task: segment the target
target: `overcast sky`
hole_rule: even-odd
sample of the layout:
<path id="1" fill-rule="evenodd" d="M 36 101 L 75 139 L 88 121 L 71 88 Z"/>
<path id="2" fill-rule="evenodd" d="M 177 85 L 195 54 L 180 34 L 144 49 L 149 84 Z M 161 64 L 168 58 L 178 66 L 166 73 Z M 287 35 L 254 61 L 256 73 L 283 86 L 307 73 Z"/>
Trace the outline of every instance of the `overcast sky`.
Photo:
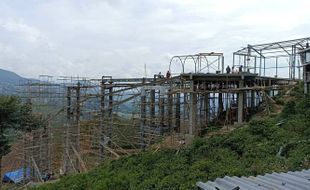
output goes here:
<path id="1" fill-rule="evenodd" d="M 144 64 L 146 64 L 148 77 L 160 71 L 165 72 L 168 68 L 170 58 L 174 55 L 213 51 L 218 52 L 224 52 L 227 65 L 231 60 L 232 52 L 248 44 L 253 44 L 285 40 L 310 36 L 310 0 L 304 0 L 243 0 L 123 0 L 0 0 L 0 68 L 7 69 L 27 77 L 37 77 L 41 74 L 56 75 L 99 77 L 103 75 L 111 75 L 119 77 L 144 77 Z"/>

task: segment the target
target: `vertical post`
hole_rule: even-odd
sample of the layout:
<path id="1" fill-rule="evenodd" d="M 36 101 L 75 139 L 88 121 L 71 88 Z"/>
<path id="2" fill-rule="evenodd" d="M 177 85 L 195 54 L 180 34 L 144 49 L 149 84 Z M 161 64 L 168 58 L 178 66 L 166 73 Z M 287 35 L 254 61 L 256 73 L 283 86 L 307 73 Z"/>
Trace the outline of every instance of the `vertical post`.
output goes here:
<path id="1" fill-rule="evenodd" d="M 67 87 L 67 106 L 66 111 L 67 111 L 66 113 L 67 123 L 69 123 L 71 119 L 71 88 L 69 87 Z"/>
<path id="2" fill-rule="evenodd" d="M 80 86 L 80 82 L 77 83 L 76 94 L 76 113 L 75 117 L 76 121 L 76 127 L 77 127 L 76 131 L 75 148 L 78 151 L 76 152 L 80 152 L 80 113 L 81 115 L 80 110 L 80 103 L 81 105 L 80 98 L 80 91 L 81 87 Z M 79 172 L 80 170 L 80 165 L 78 157 L 75 162 L 76 164 L 76 168 Z"/>
<path id="3" fill-rule="evenodd" d="M 180 127 L 181 123 L 180 118 L 181 120 L 180 114 L 181 116 L 181 111 L 180 107 L 181 109 L 180 103 L 181 105 L 180 97 L 180 93 L 177 93 L 176 95 L 176 99 L 175 112 L 176 118 L 175 123 L 175 127 L 177 132 L 180 132 Z"/>
<path id="4" fill-rule="evenodd" d="M 141 149 L 144 149 L 145 147 L 145 136 L 144 131 L 145 133 L 146 116 L 146 95 L 144 87 L 142 87 L 141 90 L 141 96 L 140 113 L 140 119 L 141 117 L 140 124 L 140 145 Z"/>
<path id="5" fill-rule="evenodd" d="M 233 63 L 232 67 L 236 66 L 235 65 L 235 53 L 233 53 Z"/>
<path id="6" fill-rule="evenodd" d="M 254 64 L 254 74 L 256 74 L 257 61 L 257 57 L 255 55 Z"/>
<path id="7" fill-rule="evenodd" d="M 291 78 L 294 79 L 295 79 L 295 57 L 296 59 L 295 54 L 295 47 L 293 44 L 292 48 L 291 57 Z"/>
<path id="8" fill-rule="evenodd" d="M 218 113 L 217 117 L 218 117 L 222 114 L 224 106 L 223 105 L 223 97 L 222 93 L 218 93 Z"/>
<path id="9" fill-rule="evenodd" d="M 23 136 L 23 164 L 22 162 L 23 166 L 23 183 L 26 184 L 27 180 L 26 182 L 27 176 L 27 168 L 28 170 L 27 166 L 28 168 L 27 163 L 27 137 L 25 133 Z"/>
<path id="10" fill-rule="evenodd" d="M 183 106 L 183 118 L 185 119 L 186 118 L 187 119 L 188 118 L 187 114 L 188 112 L 187 111 L 188 107 L 186 106 L 188 106 L 188 102 L 187 98 L 188 94 L 186 93 L 184 93 L 184 95 L 183 100 L 184 98 L 183 103 L 184 101 Z"/>
<path id="11" fill-rule="evenodd" d="M 159 98 L 159 103 L 160 119 L 160 132 L 161 136 L 163 134 L 163 130 L 165 117 L 165 108 L 164 104 L 165 104 L 164 94 L 164 90 L 162 89 L 160 89 Z"/>
<path id="12" fill-rule="evenodd" d="M 51 140 L 52 138 L 52 134 L 50 122 L 48 122 L 47 127 L 46 141 L 47 149 L 47 168 L 50 173 L 52 170 L 52 145 Z"/>
<path id="13" fill-rule="evenodd" d="M 107 145 L 110 146 L 111 146 L 112 131 L 113 119 L 113 89 L 112 82 L 110 82 L 109 92 L 109 96 L 108 113 L 109 123 L 107 131 L 107 136 L 109 139 L 109 141 Z"/>
<path id="14" fill-rule="evenodd" d="M 301 80 L 301 66 L 299 58 L 298 61 L 298 79 Z"/>
<path id="15" fill-rule="evenodd" d="M 221 58 L 222 56 L 221 68 L 222 66 L 222 73 L 224 73 L 224 56 L 222 54 Z"/>
<path id="16" fill-rule="evenodd" d="M 30 143 L 31 149 L 30 158 L 32 158 L 32 160 L 35 154 L 36 141 L 37 139 L 35 137 L 35 133 L 33 130 L 31 133 L 31 139 L 32 137 L 31 141 L 33 142 Z M 31 165 L 30 163 L 31 169 L 31 173 L 30 171 L 32 179 L 35 179 L 35 168 L 32 161 L 31 163 L 30 161 Z"/>
<path id="17" fill-rule="evenodd" d="M 69 153 L 69 148 L 70 150 L 69 143 L 70 140 L 69 133 L 71 121 L 71 113 L 72 115 L 71 108 L 71 88 L 69 87 L 67 87 L 67 95 L 66 102 L 67 100 L 66 115 L 66 119 L 67 119 L 65 127 L 66 127 L 65 136 L 65 142 L 64 159 L 64 168 L 63 166 L 64 173 L 68 173 L 69 171 L 69 162 L 70 162 L 68 157 Z"/>
<path id="18" fill-rule="evenodd" d="M 169 89 L 168 94 L 168 128 L 170 133 L 172 130 L 172 125 L 173 109 L 173 97 L 171 89 Z"/>
<path id="19" fill-rule="evenodd" d="M 308 92 L 308 80 L 307 67 L 306 69 L 307 65 L 305 64 L 306 54 L 305 52 L 302 57 L 301 55 L 301 63 L 303 71 L 303 75 L 304 89 L 304 94 L 307 94 Z"/>
<path id="20" fill-rule="evenodd" d="M 242 57 L 244 57 L 243 66 L 243 71 L 246 71 L 247 67 L 246 68 L 247 62 L 247 57 L 249 56 L 245 55 Z"/>
<path id="21" fill-rule="evenodd" d="M 264 56 L 264 76 L 266 76 L 266 60 Z"/>
<path id="22" fill-rule="evenodd" d="M 253 90 L 251 90 L 251 111 L 253 115 L 255 108 L 255 95 L 257 93 Z"/>
<path id="23" fill-rule="evenodd" d="M 276 57 L 276 79 L 278 76 L 278 57 Z"/>
<path id="24" fill-rule="evenodd" d="M 197 110 L 196 106 L 197 100 L 197 94 L 195 92 L 194 82 L 192 78 L 191 81 L 191 85 L 190 89 L 191 87 L 190 98 L 190 110 L 189 127 L 189 134 L 192 135 L 195 133 L 196 123 L 196 117 L 197 113 L 196 115 Z"/>
<path id="25" fill-rule="evenodd" d="M 259 76 L 261 76 L 262 62 L 262 54 L 261 56 L 262 51 L 260 51 L 260 58 L 259 56 L 260 61 L 259 72 Z"/>
<path id="26" fill-rule="evenodd" d="M 248 48 L 247 57 L 247 61 L 246 59 L 247 63 L 247 66 L 245 67 L 244 68 L 245 71 L 247 71 L 249 67 L 250 63 L 251 49 L 251 47 L 248 43 Z"/>
<path id="27" fill-rule="evenodd" d="M 239 91 L 238 94 L 238 119 L 237 121 L 239 124 L 243 122 L 243 115 L 244 99 L 244 93 L 243 91 Z M 244 86 L 244 82 L 243 79 L 239 81 L 239 88 L 242 88 Z"/>
<path id="28" fill-rule="evenodd" d="M 205 116 L 205 125 L 208 126 L 209 122 L 209 109 L 210 105 L 209 100 L 209 93 L 205 93 L 204 98 L 204 102 Z"/>
<path id="29" fill-rule="evenodd" d="M 153 88 L 150 92 L 150 118 L 151 116 L 150 121 L 151 122 L 150 126 L 153 127 L 155 126 L 155 121 L 154 123 L 155 119 L 155 91 Z"/>
<path id="30" fill-rule="evenodd" d="M 103 144 L 105 140 L 105 128 L 104 124 L 105 120 L 105 86 L 105 82 L 102 78 L 101 84 L 101 88 L 100 101 L 100 132 L 101 130 L 100 137 L 100 142 L 101 140 L 100 147 L 100 157 L 102 161 L 104 158 L 104 148 Z"/>

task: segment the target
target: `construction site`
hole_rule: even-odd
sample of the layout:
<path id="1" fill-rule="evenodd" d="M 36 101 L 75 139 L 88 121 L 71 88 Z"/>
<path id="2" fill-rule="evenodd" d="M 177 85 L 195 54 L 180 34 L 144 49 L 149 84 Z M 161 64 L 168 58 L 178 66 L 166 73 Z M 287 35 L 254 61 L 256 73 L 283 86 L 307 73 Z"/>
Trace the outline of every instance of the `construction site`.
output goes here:
<path id="1" fill-rule="evenodd" d="M 304 79 L 307 72 L 303 66 L 305 58 L 301 52 L 309 51 L 310 37 L 279 42 L 250 45 L 234 52 L 232 62 L 225 63 L 224 54 L 219 52 L 210 52 L 176 56 L 172 57 L 167 67 L 172 76 L 164 76 L 158 73 L 149 78 L 116 78 L 102 74 L 102 78 L 96 79 L 84 77 L 69 77 L 65 76 L 56 78 L 42 74 L 38 80 L 32 80 L 21 82 L 18 87 L 18 93 L 24 102 L 31 105 L 34 112 L 45 120 L 46 127 L 21 135 L 12 147 L 12 152 L 2 159 L 2 173 L 13 171 L 22 168 L 24 182 L 29 181 L 41 182 L 44 175 L 51 173 L 56 178 L 62 175 L 87 171 L 97 166 L 106 159 L 117 159 L 121 156 L 135 154 L 155 144 L 166 141 L 172 144 L 186 143 L 194 137 L 208 133 L 209 128 L 213 126 L 230 126 L 239 125 L 248 121 L 252 115 L 263 110 L 268 114 L 269 110 L 269 104 L 273 101 L 273 97 L 292 87 Z M 232 70 L 226 70 L 229 64 Z"/>

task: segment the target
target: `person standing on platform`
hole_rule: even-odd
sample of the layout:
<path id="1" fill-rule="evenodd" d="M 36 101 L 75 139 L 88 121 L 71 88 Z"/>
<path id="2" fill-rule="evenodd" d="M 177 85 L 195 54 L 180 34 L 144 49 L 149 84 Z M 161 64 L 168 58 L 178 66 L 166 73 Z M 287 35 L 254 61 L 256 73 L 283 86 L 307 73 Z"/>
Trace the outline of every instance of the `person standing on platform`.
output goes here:
<path id="1" fill-rule="evenodd" d="M 230 74 L 231 70 L 231 67 L 230 69 L 229 64 L 226 68 L 226 73 L 229 74 Z"/>
<path id="2" fill-rule="evenodd" d="M 169 70 L 168 70 L 166 74 L 166 78 L 169 79 L 171 76 L 171 74 Z"/>

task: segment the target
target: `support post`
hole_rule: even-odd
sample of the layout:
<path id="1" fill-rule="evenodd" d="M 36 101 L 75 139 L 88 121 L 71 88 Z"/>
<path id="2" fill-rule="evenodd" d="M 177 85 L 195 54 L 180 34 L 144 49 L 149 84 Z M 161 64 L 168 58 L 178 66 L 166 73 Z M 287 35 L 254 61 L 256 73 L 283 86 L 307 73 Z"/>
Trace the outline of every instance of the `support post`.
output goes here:
<path id="1" fill-rule="evenodd" d="M 261 76 L 261 71 L 262 73 L 261 69 L 262 71 L 262 58 L 263 58 L 261 54 L 263 53 L 260 51 L 260 55 L 259 60 L 260 58 L 260 62 L 259 65 L 260 63 L 259 70 L 259 76 Z"/>
<path id="2" fill-rule="evenodd" d="M 222 93 L 219 93 L 218 96 L 218 113 L 217 117 L 220 117 L 223 111 L 224 106 L 223 105 L 223 97 Z"/>
<path id="3" fill-rule="evenodd" d="M 173 96 L 171 90 L 172 89 L 169 89 L 168 94 L 168 128 L 170 133 L 172 130 L 172 125 L 173 109 Z"/>
<path id="4" fill-rule="evenodd" d="M 253 115 L 255 108 L 255 95 L 257 93 L 253 90 L 251 90 L 251 111 Z"/>
<path id="5" fill-rule="evenodd" d="M 205 113 L 205 123 L 206 127 L 208 126 L 209 122 L 209 118 L 210 112 L 209 114 L 210 107 L 210 103 L 209 98 L 210 94 L 208 93 L 206 93 L 204 97 L 204 103 L 205 109 L 204 107 Z"/>
<path id="6" fill-rule="evenodd" d="M 256 74 L 257 61 L 257 57 L 255 55 L 254 62 L 254 74 Z"/>
<path id="7" fill-rule="evenodd" d="M 144 149 L 145 147 L 145 136 L 144 131 L 145 133 L 146 116 L 146 95 L 145 90 L 143 87 L 141 90 L 141 96 L 140 113 L 140 119 L 141 117 L 140 124 L 140 145 L 141 149 Z"/>
<path id="8" fill-rule="evenodd" d="M 244 93 L 243 91 L 239 91 L 238 94 L 238 119 L 237 121 L 239 124 L 243 122 L 243 116 L 244 100 Z M 241 88 L 244 86 L 244 82 L 243 79 L 239 81 L 239 88 Z"/>
<path id="9" fill-rule="evenodd" d="M 109 99 L 108 110 L 108 114 L 109 122 L 107 132 L 107 137 L 110 139 L 112 139 L 112 133 L 113 117 L 113 90 L 112 83 L 110 83 L 109 92 Z M 111 141 L 109 141 L 107 145 L 109 148 L 111 145 Z"/>
<path id="10" fill-rule="evenodd" d="M 163 130 L 165 118 L 165 105 L 164 90 L 161 89 L 159 95 L 159 103 L 160 119 L 160 132 L 161 136 L 163 134 Z"/>
<path id="11" fill-rule="evenodd" d="M 278 75 L 278 57 L 276 57 L 276 76 L 275 76 L 277 79 Z"/>
<path id="12" fill-rule="evenodd" d="M 105 120 L 105 86 L 105 82 L 102 78 L 101 84 L 101 88 L 100 105 L 100 131 L 101 129 L 100 137 L 100 141 L 103 143 L 105 140 L 104 133 L 105 135 L 105 128 L 104 124 Z M 100 142 L 100 157 L 102 161 L 104 158 L 104 147 Z"/>
<path id="13" fill-rule="evenodd" d="M 177 93 L 176 96 L 176 100 L 175 113 L 176 117 L 175 124 L 175 128 L 176 132 L 180 132 L 181 122 L 181 111 L 180 107 L 181 109 L 180 93 Z"/>
<path id="14" fill-rule="evenodd" d="M 190 110 L 189 127 L 189 133 L 190 135 L 194 135 L 196 127 L 196 117 L 197 113 L 196 115 L 197 110 L 196 106 L 197 102 L 197 94 L 195 93 L 194 82 L 195 81 L 191 80 L 191 85 L 190 89 L 191 87 L 190 98 Z"/>
<path id="15" fill-rule="evenodd" d="M 81 87 L 80 86 L 80 82 L 77 83 L 76 94 L 76 113 L 75 117 L 76 121 L 76 135 L 75 144 L 75 148 L 79 153 L 80 149 L 80 114 L 81 116 L 80 109 L 80 103 L 81 105 L 80 96 L 80 91 Z M 75 161 L 76 165 L 77 166 L 75 166 L 78 171 L 80 171 L 80 163 L 78 158 L 77 157 Z"/>
<path id="16" fill-rule="evenodd" d="M 69 87 L 67 87 L 67 95 L 66 102 L 67 100 L 66 114 L 66 118 L 67 120 L 65 125 L 66 129 L 65 134 L 65 142 L 64 159 L 64 164 L 63 169 L 65 174 L 69 172 L 69 159 L 67 155 L 69 155 L 69 148 L 70 150 L 69 143 L 70 140 L 69 133 L 71 121 L 72 112 L 71 109 L 71 88 Z"/>
<path id="17" fill-rule="evenodd" d="M 155 119 L 155 91 L 153 88 L 150 92 L 150 118 L 151 116 L 150 121 L 151 122 L 150 126 L 153 127 L 155 126 L 155 121 L 154 123 Z"/>

